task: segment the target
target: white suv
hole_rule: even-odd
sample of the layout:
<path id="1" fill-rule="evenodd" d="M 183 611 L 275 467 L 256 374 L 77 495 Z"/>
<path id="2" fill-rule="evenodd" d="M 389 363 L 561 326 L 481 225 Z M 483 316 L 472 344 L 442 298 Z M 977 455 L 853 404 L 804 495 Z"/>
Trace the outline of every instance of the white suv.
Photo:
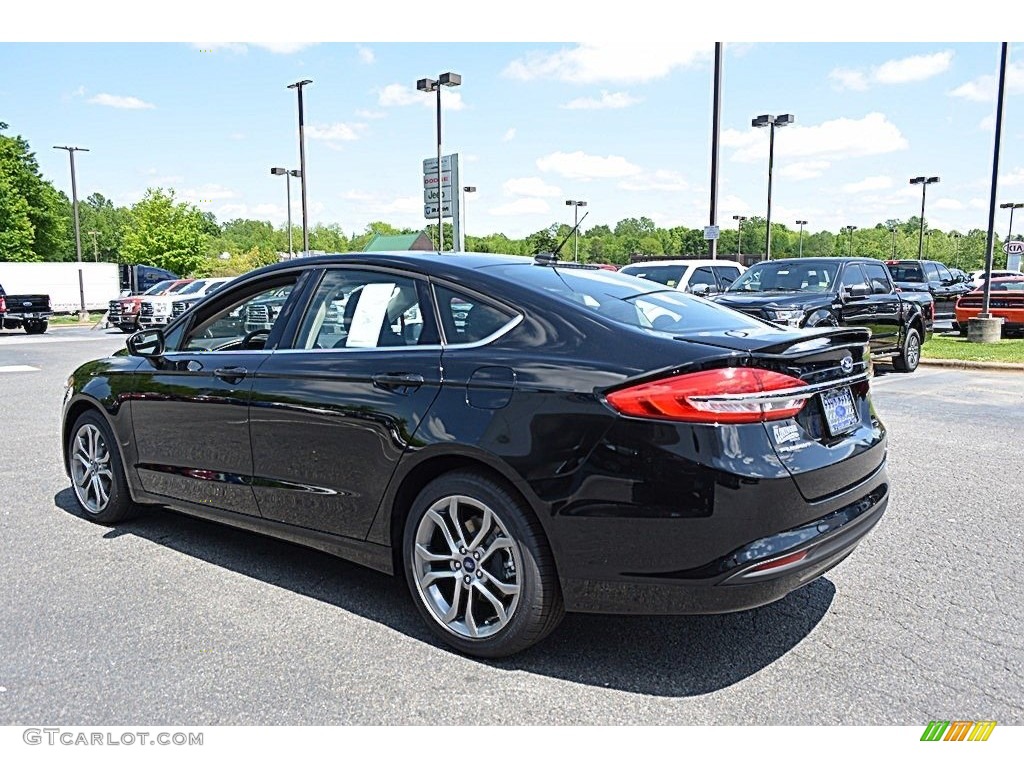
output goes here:
<path id="1" fill-rule="evenodd" d="M 736 261 L 720 260 L 677 259 L 634 263 L 620 268 L 620 272 L 660 283 L 668 287 L 701 295 L 723 292 L 747 269 Z"/>
<path id="2" fill-rule="evenodd" d="M 149 297 L 143 300 L 138 321 L 142 327 L 163 327 L 184 310 L 176 314 L 172 311 L 175 305 L 184 303 L 184 306 L 190 306 L 201 298 L 217 289 L 233 278 L 205 278 L 194 280 L 177 293 L 172 295 Z"/>

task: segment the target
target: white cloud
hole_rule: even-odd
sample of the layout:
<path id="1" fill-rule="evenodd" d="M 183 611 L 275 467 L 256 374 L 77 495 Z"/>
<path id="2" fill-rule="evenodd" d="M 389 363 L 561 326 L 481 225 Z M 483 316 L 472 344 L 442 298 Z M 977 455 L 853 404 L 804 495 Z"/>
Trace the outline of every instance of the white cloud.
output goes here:
<path id="1" fill-rule="evenodd" d="M 651 172 L 645 172 L 627 178 L 619 184 L 619 188 L 630 191 L 656 191 L 677 192 L 689 189 L 689 184 L 681 174 L 674 171 L 661 169 Z"/>
<path id="2" fill-rule="evenodd" d="M 780 168 L 779 173 L 781 176 L 797 180 L 805 180 L 813 178 L 820 177 L 824 171 L 830 167 L 831 163 L 827 161 L 804 161 L 787 164 Z"/>
<path id="3" fill-rule="evenodd" d="M 366 119 L 382 119 L 387 116 L 387 113 L 382 111 L 377 111 L 365 109 L 356 110 L 356 116 Z"/>
<path id="4" fill-rule="evenodd" d="M 247 139 L 246 134 L 239 132 L 234 132 L 229 135 L 229 139 L 235 141 L 239 141 Z"/>
<path id="5" fill-rule="evenodd" d="M 867 90 L 868 86 L 868 81 L 866 76 L 861 71 L 842 68 L 836 68 L 831 71 L 828 76 L 838 90 L 853 90 L 860 91 Z"/>
<path id="6" fill-rule="evenodd" d="M 538 214 L 547 213 L 551 210 L 547 200 L 536 198 L 520 198 L 520 199 L 491 208 L 487 211 L 492 215 L 499 216 L 507 216 L 527 214 Z"/>
<path id="7" fill-rule="evenodd" d="M 885 84 L 897 84 L 922 81 L 947 71 L 951 65 L 954 53 L 951 49 L 937 53 L 912 56 L 900 59 L 887 61 L 875 69 L 873 73 L 873 80 Z"/>
<path id="8" fill-rule="evenodd" d="M 180 196 L 185 199 L 195 202 L 209 203 L 210 201 L 233 199 L 239 196 L 237 192 L 222 185 L 217 183 L 208 183 L 196 188 L 187 189 L 181 191 Z"/>
<path id="9" fill-rule="evenodd" d="M 862 69 L 836 68 L 831 71 L 828 76 L 837 90 L 848 90 L 863 91 L 868 89 L 870 83 L 889 85 L 923 81 L 946 71 L 950 68 L 954 54 L 952 49 L 931 54 L 919 55 L 890 60 L 867 71 Z"/>
<path id="10" fill-rule="evenodd" d="M 538 159 L 536 163 L 540 171 L 556 173 L 566 178 L 581 180 L 587 180 L 597 178 L 618 178 L 632 176 L 640 173 L 641 169 L 620 156 L 609 155 L 604 157 L 586 154 L 580 151 L 569 153 L 555 152 Z"/>
<path id="11" fill-rule="evenodd" d="M 887 176 L 871 176 L 860 181 L 843 185 L 842 190 L 848 193 L 854 193 L 887 189 L 893 187 L 893 180 Z"/>
<path id="12" fill-rule="evenodd" d="M 964 204 L 960 201 L 952 198 L 941 198 L 933 202 L 932 207 L 939 210 L 961 210 L 964 208 Z"/>
<path id="13" fill-rule="evenodd" d="M 259 42 L 251 44 L 255 46 L 276 54 L 290 54 L 298 52 L 314 45 L 316 43 L 302 42 Z"/>
<path id="14" fill-rule="evenodd" d="M 422 196 L 406 196 L 392 199 L 386 202 L 379 202 L 370 206 L 370 210 L 376 213 L 387 214 L 394 213 L 394 214 L 417 213 L 422 214 L 424 205 Z"/>
<path id="15" fill-rule="evenodd" d="M 79 85 L 73 92 L 73 96 L 81 97 L 85 95 L 86 91 L 85 86 Z"/>
<path id="16" fill-rule="evenodd" d="M 357 50 L 360 61 L 366 64 L 371 64 L 375 62 L 375 55 L 372 49 L 368 47 L 360 45 L 357 45 Z"/>
<path id="17" fill-rule="evenodd" d="M 905 149 L 909 144 L 900 131 L 883 113 L 874 112 L 860 119 L 840 118 L 812 126 L 791 125 L 777 130 L 775 152 L 779 157 L 819 157 L 832 160 L 881 154 Z M 768 138 L 763 129 L 749 128 L 741 131 L 732 128 L 722 133 L 722 146 L 737 148 L 731 160 L 742 162 L 760 161 L 768 155 Z"/>
<path id="18" fill-rule="evenodd" d="M 233 42 L 197 43 L 190 44 L 194 48 L 204 52 L 213 52 L 222 51 L 235 54 L 243 54 L 248 52 L 248 46 L 251 45 L 276 54 L 290 54 L 298 52 L 317 44 L 308 42 L 255 42 L 249 43 Z"/>
<path id="19" fill-rule="evenodd" d="M 625 92 L 619 92 L 611 93 L 607 91 L 601 91 L 601 98 L 585 97 L 574 99 L 562 106 L 562 108 L 575 110 L 612 109 L 622 109 L 637 103 L 642 100 Z"/>
<path id="20" fill-rule="evenodd" d="M 365 129 L 365 125 L 361 124 L 334 123 L 332 124 L 311 124 L 305 128 L 306 135 L 315 140 L 321 140 L 329 142 L 349 141 L 353 141 L 359 138 L 357 131 Z"/>
<path id="21" fill-rule="evenodd" d="M 89 103 L 112 107 L 122 109 L 129 109 L 133 110 L 144 109 L 154 109 L 155 105 L 133 96 L 118 96 L 105 93 L 100 93 L 88 99 Z"/>
<path id="22" fill-rule="evenodd" d="M 1001 186 L 1011 186 L 1024 185 L 1024 167 L 1018 167 L 1010 172 L 1000 176 L 998 181 Z"/>
<path id="23" fill-rule="evenodd" d="M 989 206 L 989 201 L 985 199 L 981 198 L 972 198 L 968 203 L 969 207 L 973 209 L 982 210 L 986 210 Z"/>
<path id="24" fill-rule="evenodd" d="M 403 84 L 393 83 L 378 89 L 378 102 L 381 107 L 404 106 L 419 104 L 432 108 L 436 107 L 436 96 L 434 92 L 427 93 L 421 92 Z M 441 100 L 443 110 L 459 111 L 465 107 L 461 94 L 457 89 L 441 86 L 444 90 Z"/>
<path id="25" fill-rule="evenodd" d="M 533 51 L 511 62 L 502 73 L 506 76 L 518 80 L 555 79 L 573 83 L 622 82 L 640 82 L 664 77 L 676 68 L 692 66 L 706 58 L 713 48 L 711 44 L 696 44 L 678 41 L 652 43 L 587 43 L 549 53 Z"/>
<path id="26" fill-rule="evenodd" d="M 989 132 L 994 132 L 995 126 L 995 114 L 993 113 L 983 118 L 979 123 L 978 127 L 981 130 Z"/>
<path id="27" fill-rule="evenodd" d="M 506 142 L 511 141 L 516 137 L 516 128 L 512 127 L 512 128 L 507 129 L 502 138 L 502 141 Z"/>
<path id="28" fill-rule="evenodd" d="M 995 75 L 984 75 L 960 85 L 948 93 L 953 96 L 981 102 L 994 102 L 997 95 L 997 81 Z M 1006 82 L 1006 94 L 1017 94 L 1024 93 L 1024 63 L 1011 63 L 1007 65 Z"/>
<path id="29" fill-rule="evenodd" d="M 247 53 L 247 48 L 246 44 L 242 43 L 222 42 L 218 43 L 206 42 L 191 43 L 193 48 L 200 50 L 202 52 L 213 52 L 222 51 L 230 53 L 238 54 Z"/>
<path id="30" fill-rule="evenodd" d="M 503 190 L 508 196 L 523 197 L 558 197 L 562 195 L 562 190 L 558 187 L 548 184 L 538 177 L 527 177 L 525 178 L 513 178 L 506 181 L 503 185 Z"/>

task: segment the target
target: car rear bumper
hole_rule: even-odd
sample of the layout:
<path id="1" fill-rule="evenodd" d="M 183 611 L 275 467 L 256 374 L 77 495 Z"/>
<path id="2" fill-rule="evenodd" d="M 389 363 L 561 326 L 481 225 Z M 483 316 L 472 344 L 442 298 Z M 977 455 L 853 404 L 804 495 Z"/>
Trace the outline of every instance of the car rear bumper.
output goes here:
<path id="1" fill-rule="evenodd" d="M 817 514 L 798 526 L 748 542 L 728 554 L 696 567 L 674 571 L 620 572 L 613 577 L 563 577 L 562 585 L 567 611 L 630 614 L 714 614 L 747 610 L 776 601 L 823 574 L 846 558 L 882 517 L 889 502 L 889 488 L 885 463 L 854 488 L 814 503 L 804 502 L 805 512 Z M 662 521 L 635 520 L 635 536 L 644 537 L 644 528 Z M 663 525 L 648 533 L 660 537 L 659 548 L 663 545 L 667 531 Z M 680 532 L 679 548 L 694 547 L 694 542 Z M 774 505 L 766 499 L 764 514 Z M 794 496 L 785 501 L 791 505 Z"/>

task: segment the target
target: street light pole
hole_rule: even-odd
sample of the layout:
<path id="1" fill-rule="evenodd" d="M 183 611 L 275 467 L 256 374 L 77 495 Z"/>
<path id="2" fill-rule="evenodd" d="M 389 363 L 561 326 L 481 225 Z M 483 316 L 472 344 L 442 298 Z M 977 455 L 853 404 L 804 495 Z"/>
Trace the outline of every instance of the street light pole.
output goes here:
<path id="1" fill-rule="evenodd" d="M 465 227 L 467 218 L 466 193 L 475 193 L 478 189 L 474 186 L 462 186 L 462 205 L 460 211 L 461 212 L 463 229 L 465 230 Z M 466 233 L 464 230 L 463 235 L 463 240 L 465 240 Z"/>
<path id="2" fill-rule="evenodd" d="M 891 227 L 890 230 L 892 237 L 892 245 L 891 243 L 892 251 L 892 259 L 896 261 L 896 239 L 897 227 Z"/>
<path id="3" fill-rule="evenodd" d="M 297 90 L 299 135 L 301 192 L 303 237 L 303 249 L 304 255 L 309 256 L 308 217 L 307 194 L 307 172 L 304 145 L 304 120 L 303 97 L 303 87 L 312 83 L 311 79 L 303 79 L 286 87 Z"/>
<path id="4" fill-rule="evenodd" d="M 73 211 L 77 261 L 79 265 L 79 274 L 80 304 L 79 317 L 80 321 L 88 320 L 88 313 L 86 309 L 84 291 L 84 281 L 82 265 L 82 257 L 78 203 L 74 153 L 78 151 L 89 152 L 89 149 L 71 146 L 56 146 L 52 148 L 69 151 L 72 188 Z"/>
<path id="5" fill-rule="evenodd" d="M 574 207 L 574 228 L 573 232 L 574 236 L 574 261 L 579 261 L 578 250 L 578 243 L 579 207 L 584 207 L 587 205 L 587 201 L 579 200 L 566 200 L 566 205 Z"/>
<path id="6" fill-rule="evenodd" d="M 94 248 L 94 262 L 98 263 L 98 249 L 97 236 L 99 232 L 95 230 L 91 230 L 86 233 L 92 237 Z"/>
<path id="7" fill-rule="evenodd" d="M 722 42 L 716 42 L 714 56 L 713 97 L 712 136 L 711 179 L 710 202 L 710 225 L 715 228 L 718 223 L 717 214 L 719 161 L 719 146 L 721 111 L 722 68 L 722 56 L 723 46 Z M 718 239 L 716 237 L 709 240 L 710 259 L 717 259 L 718 251 Z"/>
<path id="8" fill-rule="evenodd" d="M 1005 203 L 998 206 L 1002 209 L 1009 209 L 1010 215 L 1008 234 L 1006 242 L 1010 242 L 1012 238 L 1014 210 L 1020 208 L 1024 208 L 1024 203 Z M 1007 260 L 1009 255 L 1007 254 Z"/>
<path id="9" fill-rule="evenodd" d="M 922 187 L 922 198 L 920 222 L 919 235 L 919 260 L 924 258 L 924 233 L 925 211 L 926 189 L 929 184 L 938 183 L 941 177 L 935 176 L 930 177 L 920 176 L 909 179 L 909 183 L 913 185 L 920 184 Z"/>
<path id="10" fill-rule="evenodd" d="M 771 213 L 774 143 L 774 136 L 775 128 L 795 123 L 795 116 L 791 114 L 784 114 L 777 116 L 766 114 L 752 119 L 751 123 L 752 127 L 760 127 L 769 126 L 769 146 L 768 181 L 766 229 L 766 237 L 765 256 L 766 260 L 771 260 Z"/>
<path id="11" fill-rule="evenodd" d="M 748 217 L 739 215 L 733 215 L 733 219 L 737 221 L 737 261 L 741 260 L 742 227 L 742 223 L 749 219 Z"/>
<path id="12" fill-rule="evenodd" d="M 443 199 L 442 180 L 443 176 L 442 165 L 442 125 L 441 102 L 441 86 L 454 87 L 461 85 L 461 75 L 451 72 L 440 74 L 437 80 L 426 78 L 417 80 L 417 90 L 426 93 L 436 91 L 436 129 L 437 183 L 438 231 L 439 252 L 444 252 L 443 221 Z M 453 242 L 453 251 L 455 246 Z"/>
<path id="13" fill-rule="evenodd" d="M 799 233 L 798 250 L 798 257 L 802 259 L 802 250 L 803 228 L 808 222 L 805 220 L 797 220 L 795 223 L 799 225 L 800 229 Z"/>
<path id="14" fill-rule="evenodd" d="M 854 244 L 853 237 L 853 232 L 858 228 L 852 225 L 848 225 L 842 229 L 847 232 L 849 236 L 849 256 L 852 257 L 853 255 L 853 248 Z"/>
<path id="15" fill-rule="evenodd" d="M 301 170 L 288 170 L 282 167 L 271 167 L 271 174 L 277 176 L 284 175 L 286 179 L 287 220 L 288 232 L 288 240 L 289 258 L 294 258 L 293 245 L 292 222 L 292 211 L 290 193 L 290 177 L 301 177 Z"/>

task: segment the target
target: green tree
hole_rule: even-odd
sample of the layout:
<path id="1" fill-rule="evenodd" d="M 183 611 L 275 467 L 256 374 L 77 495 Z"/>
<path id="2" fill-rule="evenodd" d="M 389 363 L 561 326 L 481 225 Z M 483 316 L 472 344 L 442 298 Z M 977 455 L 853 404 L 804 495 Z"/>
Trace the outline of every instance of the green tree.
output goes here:
<path id="1" fill-rule="evenodd" d="M 10 260 L 29 261 L 74 258 L 72 241 L 69 237 L 69 224 L 70 206 L 66 204 L 66 197 L 41 176 L 35 156 L 26 140 L 19 136 L 8 136 L 0 133 L 0 177 L 4 182 L 0 187 L 0 220 L 11 223 L 10 236 L 4 236 L 4 242 L 9 241 L 12 249 L 5 257 Z M 25 247 L 24 217 L 28 218 L 31 229 L 31 246 Z M 7 123 L 0 122 L 0 132 L 8 129 Z"/>
<path id="2" fill-rule="evenodd" d="M 79 211 L 83 256 L 84 260 L 94 260 L 98 257 L 98 261 L 119 262 L 122 236 L 128 218 L 128 209 L 123 207 L 115 207 L 112 201 L 97 191 L 79 203 Z M 96 232 L 94 249 L 93 237 L 90 232 Z M 71 235 L 73 238 L 73 224 Z"/>
<path id="3" fill-rule="evenodd" d="M 127 225 L 123 233 L 122 246 L 122 257 L 125 262 L 131 264 L 149 264 L 167 269 L 181 275 L 189 275 L 203 270 L 206 265 L 204 257 L 209 237 L 206 233 L 207 221 L 196 206 L 185 202 L 175 203 L 173 189 L 166 192 L 161 188 L 150 188 L 143 199 L 131 208 Z"/>
<path id="4" fill-rule="evenodd" d="M 4 260 L 19 261 L 34 261 L 33 242 L 34 229 L 30 220 L 28 203 L 17 191 L 9 178 L 0 174 L 0 255 Z"/>

